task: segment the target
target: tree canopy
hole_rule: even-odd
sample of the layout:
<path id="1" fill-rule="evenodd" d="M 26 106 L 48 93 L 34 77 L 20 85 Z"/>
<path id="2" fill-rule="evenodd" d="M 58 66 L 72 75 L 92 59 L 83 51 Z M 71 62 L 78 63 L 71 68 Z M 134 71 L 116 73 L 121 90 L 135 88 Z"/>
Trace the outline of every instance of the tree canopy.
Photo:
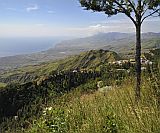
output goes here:
<path id="1" fill-rule="evenodd" d="M 120 13 L 124 14 L 131 19 L 131 20 L 134 24 L 136 29 L 136 52 L 135 56 L 136 64 L 136 83 L 135 96 L 136 102 L 138 102 L 140 98 L 141 72 L 141 26 L 144 20 L 152 16 L 156 17 L 160 16 L 160 0 L 79 0 L 83 8 L 84 6 L 86 10 L 91 10 L 99 12 L 103 12 L 109 16 L 109 17 Z"/>
<path id="2" fill-rule="evenodd" d="M 109 16 L 116 15 L 120 13 L 124 13 L 126 15 L 132 20 L 135 25 L 138 23 L 142 24 L 145 19 L 151 16 L 158 17 L 156 16 L 160 16 L 160 0 L 80 0 L 81 5 L 87 10 L 91 10 L 101 12 L 103 12 Z M 139 20 L 139 22 L 136 21 Z"/>

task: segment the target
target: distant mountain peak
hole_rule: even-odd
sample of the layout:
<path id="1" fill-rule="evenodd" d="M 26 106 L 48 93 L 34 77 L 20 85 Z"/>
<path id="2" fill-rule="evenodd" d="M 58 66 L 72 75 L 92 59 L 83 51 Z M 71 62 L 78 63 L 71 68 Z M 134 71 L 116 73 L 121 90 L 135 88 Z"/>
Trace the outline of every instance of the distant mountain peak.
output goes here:
<path id="1" fill-rule="evenodd" d="M 103 33 L 103 32 L 89 37 L 76 39 L 72 40 L 67 40 L 57 44 L 55 47 L 45 51 L 28 55 L 24 55 L 14 56 L 10 57 L 0 58 L 0 69 L 3 69 L 14 68 L 26 65 L 34 64 L 38 64 L 44 62 L 63 58 L 70 55 L 74 55 L 78 54 L 83 51 L 86 51 L 94 49 L 101 49 L 110 50 L 114 51 L 118 53 L 129 54 L 134 54 L 135 46 L 135 34 L 133 33 L 127 33 L 113 32 Z M 150 32 L 146 33 L 142 33 L 142 51 L 152 49 L 150 48 L 155 48 L 160 46 L 160 33 L 157 33 Z"/>

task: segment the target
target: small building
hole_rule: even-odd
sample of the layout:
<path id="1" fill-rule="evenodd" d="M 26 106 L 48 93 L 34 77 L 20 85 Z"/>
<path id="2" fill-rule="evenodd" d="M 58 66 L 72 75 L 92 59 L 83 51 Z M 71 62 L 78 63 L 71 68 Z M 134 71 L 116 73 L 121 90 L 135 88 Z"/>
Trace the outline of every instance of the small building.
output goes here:
<path id="1" fill-rule="evenodd" d="M 122 61 L 121 60 L 116 62 L 118 65 L 122 65 Z"/>
<path id="2" fill-rule="evenodd" d="M 135 59 L 130 59 L 130 63 L 132 64 L 135 64 Z"/>

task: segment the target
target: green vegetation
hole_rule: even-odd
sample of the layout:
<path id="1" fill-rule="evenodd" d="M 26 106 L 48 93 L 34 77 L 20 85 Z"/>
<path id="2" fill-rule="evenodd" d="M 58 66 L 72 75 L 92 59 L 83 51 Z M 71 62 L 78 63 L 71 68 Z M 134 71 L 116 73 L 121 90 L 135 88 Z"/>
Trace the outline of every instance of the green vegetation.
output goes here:
<path id="1" fill-rule="evenodd" d="M 97 72 L 93 71 L 84 71 L 82 72 L 64 72 L 52 73 L 54 74 L 49 76 L 51 77 L 44 77 L 44 78 L 37 81 L 31 82 L 26 83 L 21 85 L 19 84 L 11 84 L 7 86 L 5 87 L 7 88 L 2 89 L 0 93 L 0 104 L 1 108 L 0 113 L 0 122 L 3 118 L 4 117 L 9 117 L 17 114 L 19 110 L 20 110 L 25 106 L 31 105 L 34 102 L 40 99 L 44 100 L 44 98 L 46 99 L 45 103 L 48 103 L 50 100 L 55 98 L 71 90 L 77 86 L 78 86 L 86 82 L 90 79 L 95 79 L 95 78 L 100 76 L 101 75 Z M 12 108 L 12 110 L 9 109 Z"/>
<path id="2" fill-rule="evenodd" d="M 10 71 L 17 68 L 22 67 L 22 72 L 25 68 L 24 66 L 28 66 L 31 65 L 30 69 L 26 67 L 26 69 L 32 70 L 32 66 L 33 66 L 38 69 L 39 64 L 45 62 L 51 62 L 65 58 L 72 55 L 76 55 L 81 53 L 83 51 L 87 51 L 93 49 L 103 49 L 113 51 L 124 56 L 125 58 L 128 54 L 129 58 L 130 56 L 134 57 L 135 43 L 135 35 L 132 33 L 127 33 L 112 32 L 108 33 L 99 33 L 95 35 L 84 38 L 81 38 L 72 40 L 68 40 L 58 43 L 55 47 L 47 50 L 48 51 L 44 51 L 32 54 L 26 55 L 20 55 L 9 57 L 0 58 L 0 69 L 0 73 L 3 73 L 3 70 L 7 70 Z M 142 33 L 142 52 L 148 52 L 150 49 L 155 48 L 160 48 L 160 33 L 154 33 L 148 32 L 150 33 Z"/>
<path id="3" fill-rule="evenodd" d="M 140 92 L 141 94 L 141 68 L 141 55 L 142 49 L 141 51 L 142 43 L 142 34 L 141 32 L 143 23 L 147 18 L 155 16 L 158 17 L 160 16 L 160 10 L 159 5 L 160 7 L 160 1 L 158 0 L 151 1 L 141 0 L 136 1 L 130 0 L 123 0 L 119 1 L 115 0 L 104 0 L 100 1 L 94 0 L 79 0 L 80 3 L 84 10 L 90 10 L 94 12 L 99 12 L 103 13 L 107 16 L 110 17 L 119 14 L 123 14 L 131 20 L 133 25 L 136 30 L 135 31 L 135 38 L 136 42 L 135 51 L 135 61 L 136 79 L 135 98 L 136 101 L 139 102 L 141 97 Z"/>
<path id="4" fill-rule="evenodd" d="M 120 58 L 116 53 L 102 50 L 97 51 L 93 50 L 85 53 L 59 61 L 65 63 L 58 66 L 56 70 L 51 71 L 52 67 L 48 67 L 49 74 L 40 77 L 33 81 L 21 84 L 15 83 L 10 84 L 0 90 L 0 132 L 13 133 L 51 133 L 53 132 L 58 133 L 62 132 L 71 133 L 109 133 L 107 132 L 116 133 L 159 133 L 160 127 L 160 113 L 159 109 L 160 101 L 160 72 L 159 51 L 157 48 L 146 55 L 145 56 L 155 63 L 151 66 L 145 66 L 148 68 L 143 72 L 142 93 L 141 101 L 137 106 L 134 102 L 134 75 L 135 77 L 134 65 L 127 63 L 120 65 L 106 63 L 118 60 Z"/>
<path id="5" fill-rule="evenodd" d="M 133 77 L 128 78 L 128 76 L 121 81 L 121 85 L 117 86 L 115 80 L 111 82 L 113 89 L 106 92 L 101 92 L 97 91 L 84 93 L 83 90 L 89 86 L 92 86 L 92 89 L 96 88 L 91 84 L 91 82 L 84 85 L 80 86 L 68 94 L 63 95 L 62 97 L 56 100 L 55 104 L 49 106 L 53 107 L 49 110 L 44 111 L 44 114 L 40 118 L 36 119 L 35 123 L 31 124 L 31 128 L 25 132 L 29 133 L 40 132 L 50 133 L 51 132 L 65 132 L 70 133 L 74 132 L 81 133 L 90 133 L 94 132 L 99 133 L 134 133 L 159 133 L 160 129 L 160 113 L 159 109 L 160 105 L 159 97 L 160 73 L 156 72 L 160 71 L 160 67 L 156 67 L 157 70 L 158 71 L 152 71 L 149 73 L 143 73 L 142 90 L 141 89 L 142 94 L 141 101 L 137 106 L 134 102 L 134 82 L 135 82 Z M 160 58 L 158 50 L 152 51 L 155 55 L 153 59 L 159 64 L 158 60 L 159 56 Z M 105 73 L 99 80 L 106 82 Z M 109 82 L 106 83 L 109 84 Z"/>
<path id="6" fill-rule="evenodd" d="M 72 56 L 64 59 L 52 62 L 44 63 L 43 63 L 39 65 L 22 67 L 12 71 L 8 71 L 0 75 L 0 81 L 5 83 L 14 82 L 23 83 L 31 81 L 37 78 L 38 77 L 46 75 L 44 76 L 46 76 L 53 72 L 54 71 L 64 71 L 78 69 L 76 68 L 83 69 L 81 68 L 88 69 L 92 69 L 97 67 L 98 68 L 101 64 L 105 64 L 111 61 L 115 61 L 120 59 L 120 58 L 117 53 L 105 50 L 92 50 L 88 52 L 84 52 L 79 55 Z"/>
<path id="7" fill-rule="evenodd" d="M 117 46 L 112 48 L 112 50 L 117 52 L 125 57 L 134 58 L 135 50 L 135 42 L 131 41 L 133 42 L 129 42 L 131 43 L 128 45 L 127 44 L 121 47 L 122 46 Z M 142 42 L 142 54 L 145 53 L 149 53 L 151 49 L 160 48 L 160 38 L 152 38 L 150 39 L 143 39 Z"/>
<path id="8" fill-rule="evenodd" d="M 1 83 L 0 81 L 0 88 L 3 87 L 7 86 L 6 85 L 5 83 Z"/>
<path id="9" fill-rule="evenodd" d="M 35 123 L 31 123 L 31 127 L 27 132 L 31 133 L 42 132 L 40 133 L 47 132 L 45 133 L 55 132 L 57 133 L 62 132 L 73 133 L 71 132 L 84 133 L 93 133 L 91 132 L 100 133 L 133 133 L 159 133 L 160 128 L 159 123 L 160 125 L 160 113 L 156 103 L 155 104 L 156 99 L 153 92 L 153 88 L 151 88 L 151 84 L 146 81 L 143 82 L 142 93 L 142 98 L 141 102 L 137 107 L 134 103 L 134 97 L 133 86 L 128 84 L 133 84 L 133 80 L 127 80 L 118 88 L 114 87 L 114 89 L 107 92 L 102 93 L 97 91 L 93 93 L 89 94 L 83 94 L 78 90 L 81 88 L 77 88 L 77 90 L 65 95 L 56 101 L 51 110 L 46 110 L 40 118 L 35 120 Z"/>

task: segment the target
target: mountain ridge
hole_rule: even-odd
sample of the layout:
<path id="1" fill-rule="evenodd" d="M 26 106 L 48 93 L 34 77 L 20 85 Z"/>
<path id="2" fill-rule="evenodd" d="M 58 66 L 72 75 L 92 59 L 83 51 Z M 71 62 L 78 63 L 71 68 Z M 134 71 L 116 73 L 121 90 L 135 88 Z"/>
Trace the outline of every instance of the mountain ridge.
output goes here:
<path id="1" fill-rule="evenodd" d="M 26 55 L 20 55 L 0 58 L 0 68 L 2 71 L 5 70 L 12 69 L 29 65 L 35 65 L 44 62 L 51 61 L 64 58 L 65 57 L 78 54 L 84 51 L 86 51 L 94 49 L 102 49 L 114 51 L 120 53 L 130 54 L 134 55 L 135 34 L 131 33 L 127 33 L 112 32 L 108 33 L 100 33 L 89 37 L 63 41 L 62 42 L 57 44 L 54 48 L 49 49 L 45 51 L 40 52 Z M 151 48 L 160 47 L 160 33 L 156 33 L 151 32 L 147 33 L 143 33 L 142 36 L 142 51 L 147 51 L 151 49 Z"/>
<path id="2" fill-rule="evenodd" d="M 44 63 L 37 65 L 28 66 L 17 69 L 10 71 L 1 73 L 0 78 L 0 82 L 3 83 L 9 83 L 17 81 L 20 83 L 23 83 L 31 81 L 41 76 L 49 75 L 53 71 L 66 71 L 80 69 L 94 69 L 99 67 L 100 65 L 105 64 L 109 62 L 116 61 L 120 59 L 120 56 L 116 53 L 112 51 L 104 50 L 90 50 L 92 51 L 82 52 L 81 54 L 73 56 L 68 57 L 64 59 L 59 60 L 52 62 Z"/>

